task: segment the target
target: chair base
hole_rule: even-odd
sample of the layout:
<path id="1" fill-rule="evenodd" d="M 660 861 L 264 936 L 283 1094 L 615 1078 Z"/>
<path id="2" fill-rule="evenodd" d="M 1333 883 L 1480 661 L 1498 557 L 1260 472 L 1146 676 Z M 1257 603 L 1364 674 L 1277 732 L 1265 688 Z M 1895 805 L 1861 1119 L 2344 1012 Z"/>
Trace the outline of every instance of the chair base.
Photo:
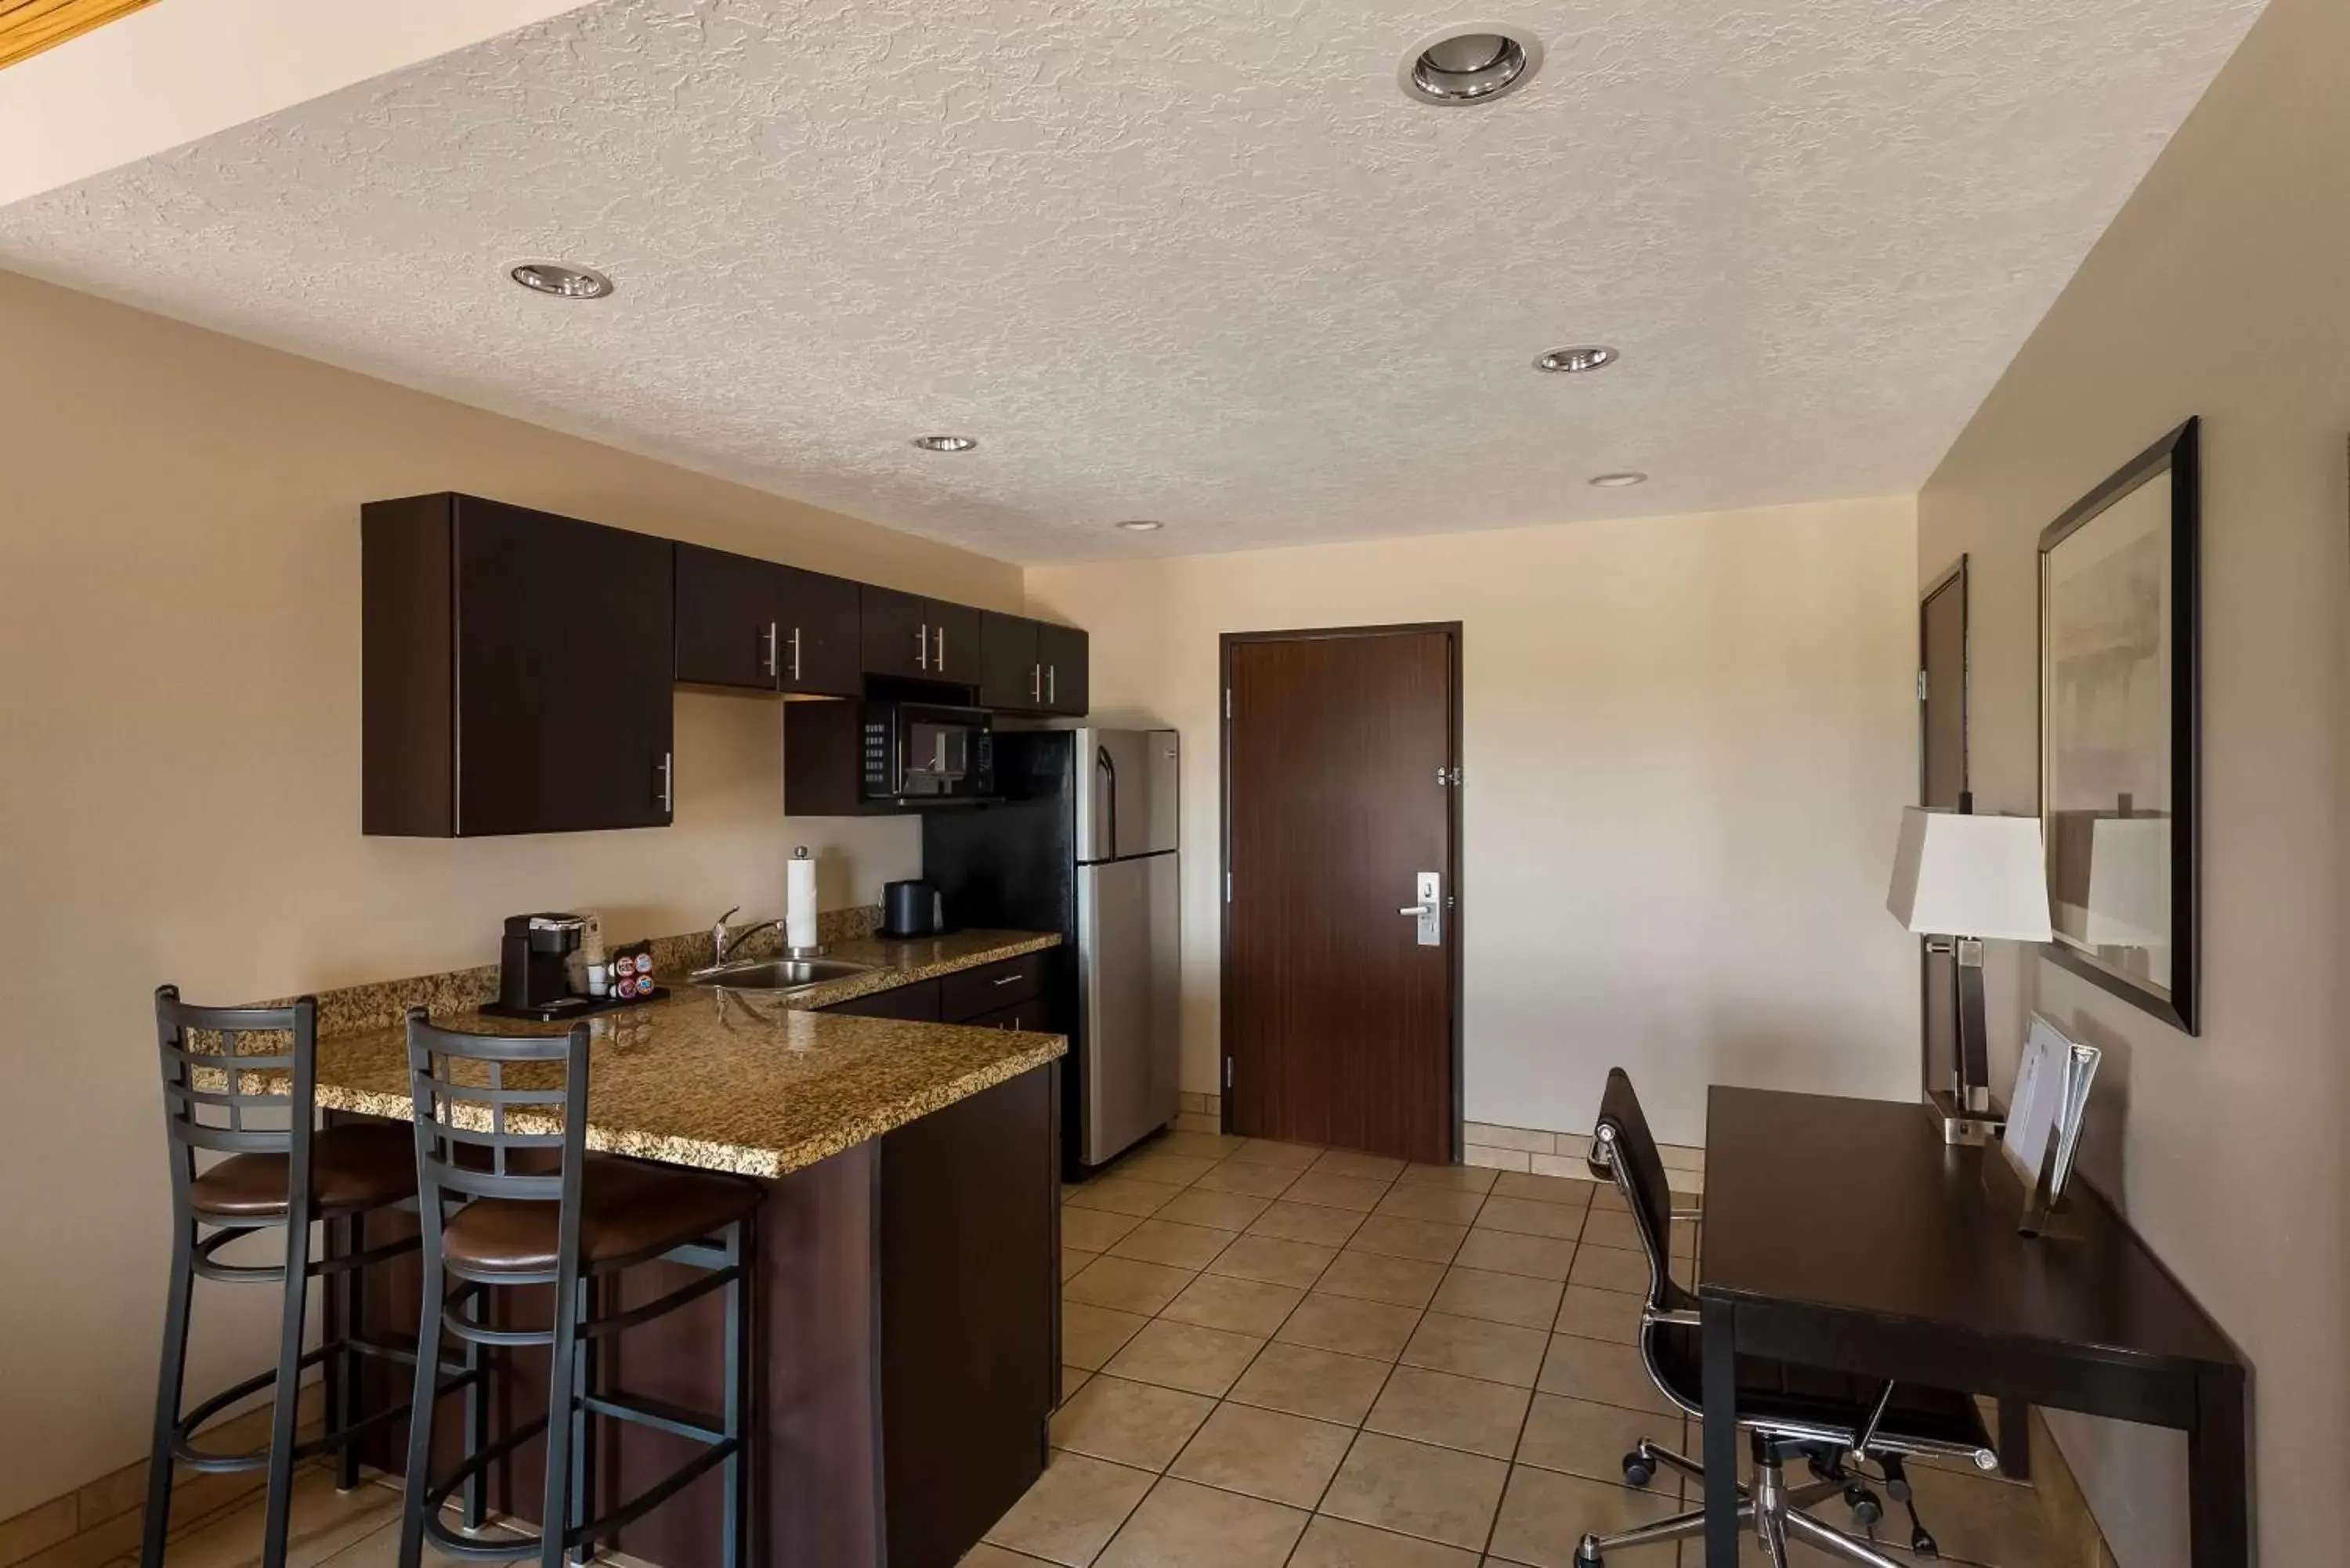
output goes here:
<path id="1" fill-rule="evenodd" d="M 1770 1563 L 1786 1563 L 1786 1542 L 1792 1539 L 1866 1568 L 1905 1568 L 1868 1542 L 1831 1527 L 1801 1511 L 1810 1505 L 1846 1491 L 1845 1479 L 1821 1479 L 1792 1490 L 1785 1485 L 1780 1455 L 1768 1441 L 1756 1441 L 1756 1484 L 1752 1490 L 1740 1486 L 1737 1516 L 1742 1527 L 1753 1527 Z M 1707 1511 L 1701 1507 L 1608 1536 L 1586 1533 L 1581 1537 L 1573 1560 L 1577 1568 L 1600 1568 L 1609 1552 L 1702 1537 L 1707 1527 Z M 1639 1486 L 1661 1466 L 1702 1482 L 1705 1471 L 1696 1460 L 1645 1439 L 1624 1459 L 1627 1480 Z"/>

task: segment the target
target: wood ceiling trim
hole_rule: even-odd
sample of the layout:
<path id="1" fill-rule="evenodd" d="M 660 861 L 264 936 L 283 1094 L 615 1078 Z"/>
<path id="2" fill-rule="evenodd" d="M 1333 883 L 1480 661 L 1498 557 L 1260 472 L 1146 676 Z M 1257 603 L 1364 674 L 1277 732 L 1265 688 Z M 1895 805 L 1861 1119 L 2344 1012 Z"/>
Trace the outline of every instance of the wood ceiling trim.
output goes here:
<path id="1" fill-rule="evenodd" d="M 0 69 L 154 3 L 151 0 L 0 0 Z"/>

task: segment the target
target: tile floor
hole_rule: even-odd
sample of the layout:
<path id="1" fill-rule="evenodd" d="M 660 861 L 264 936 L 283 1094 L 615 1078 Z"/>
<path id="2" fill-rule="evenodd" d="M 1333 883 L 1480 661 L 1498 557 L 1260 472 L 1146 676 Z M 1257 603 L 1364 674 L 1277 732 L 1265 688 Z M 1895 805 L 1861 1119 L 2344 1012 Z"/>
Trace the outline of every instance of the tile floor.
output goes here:
<path id="1" fill-rule="evenodd" d="M 1184 1563 L 1232 1568 L 1567 1568 L 1583 1531 L 1609 1532 L 1688 1506 L 1670 1473 L 1647 1492 L 1621 1485 L 1620 1455 L 1643 1434 L 1691 1452 L 1696 1434 L 1648 1379 L 1633 1344 L 1646 1264 L 1613 1189 L 1569 1178 L 1461 1167 L 1419 1167 L 1359 1154 L 1193 1133 L 1164 1135 L 1063 1199 L 1065 1402 L 1054 1419 L 1047 1472 L 965 1561 L 966 1568 L 1150 1568 Z M 2060 1568 L 2056 1543 L 2029 1488 L 1956 1469 L 1913 1469 L 1921 1510 L 1947 1560 L 1993 1568 Z M 1694 1543 L 1617 1553 L 1625 1568 L 1695 1565 L 1702 1553 Z M 1681 1226 L 1674 1251 L 1693 1257 L 1696 1227 Z M 1832 1561 L 1799 1547 L 1797 1562 Z"/>

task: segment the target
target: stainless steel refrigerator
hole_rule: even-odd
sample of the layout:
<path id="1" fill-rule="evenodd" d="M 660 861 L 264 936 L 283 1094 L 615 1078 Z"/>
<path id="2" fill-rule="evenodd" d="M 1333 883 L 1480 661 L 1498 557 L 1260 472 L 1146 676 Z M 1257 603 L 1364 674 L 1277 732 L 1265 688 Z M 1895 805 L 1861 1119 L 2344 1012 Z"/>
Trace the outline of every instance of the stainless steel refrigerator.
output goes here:
<path id="1" fill-rule="evenodd" d="M 939 885 L 953 924 L 1057 930 L 1065 937 L 1065 1017 L 1058 1021 L 1072 1041 L 1064 1080 L 1065 1142 L 1070 1166 L 1081 1171 L 1098 1167 L 1175 1118 L 1180 1109 L 1179 735 L 1173 730 L 1087 729 L 997 732 L 993 740 L 1000 805 L 924 816 L 924 875 Z"/>

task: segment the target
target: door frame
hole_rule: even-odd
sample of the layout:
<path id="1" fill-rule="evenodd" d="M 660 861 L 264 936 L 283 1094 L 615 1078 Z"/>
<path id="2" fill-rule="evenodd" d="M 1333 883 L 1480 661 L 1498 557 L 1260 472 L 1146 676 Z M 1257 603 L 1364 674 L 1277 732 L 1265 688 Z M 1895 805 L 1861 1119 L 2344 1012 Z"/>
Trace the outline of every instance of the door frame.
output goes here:
<path id="1" fill-rule="evenodd" d="M 1447 855 L 1450 864 L 1447 969 L 1451 993 L 1448 1021 L 1451 1096 L 1448 1110 L 1451 1158 L 1458 1164 L 1464 1152 L 1463 955 L 1465 951 L 1462 792 L 1463 622 L 1455 620 L 1220 633 L 1219 639 L 1218 738 L 1219 890 L 1217 898 L 1219 949 L 1219 1104 L 1221 1130 L 1230 1134 L 1232 1119 L 1231 1029 L 1230 901 L 1232 715 L 1230 700 L 1234 654 L 1239 645 L 1437 633 L 1446 636 L 1449 643 L 1447 743 L 1453 777 L 1448 799 Z"/>
<path id="2" fill-rule="evenodd" d="M 1954 589 L 1958 595 L 1960 635 L 1960 784 L 1961 806 L 1971 809 L 1970 737 L 1971 639 L 1969 556 L 1962 552 L 1954 564 L 1937 576 L 1919 594 L 1918 613 L 1917 674 L 1917 719 L 1918 803 L 1924 806 L 1928 785 L 1928 731 L 1924 679 L 1928 665 L 1928 607 L 1944 593 Z M 1932 1080 L 1929 1031 L 1933 992 L 1933 972 L 1929 938 L 1919 938 L 1919 1085 L 1921 1096 L 1936 1086 Z"/>

